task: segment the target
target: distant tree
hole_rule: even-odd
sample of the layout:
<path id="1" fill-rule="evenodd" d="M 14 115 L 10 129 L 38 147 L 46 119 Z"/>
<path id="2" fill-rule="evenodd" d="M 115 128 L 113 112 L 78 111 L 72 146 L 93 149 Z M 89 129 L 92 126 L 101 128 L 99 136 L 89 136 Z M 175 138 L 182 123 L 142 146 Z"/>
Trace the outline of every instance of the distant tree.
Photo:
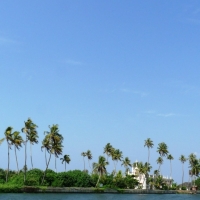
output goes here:
<path id="1" fill-rule="evenodd" d="M 129 158 L 127 157 L 124 158 L 126 159 L 122 160 L 122 163 L 121 166 L 122 164 L 125 168 L 127 172 L 130 166 L 131 168 L 131 162 Z"/>
<path id="2" fill-rule="evenodd" d="M 170 153 L 167 157 L 168 160 L 170 160 L 170 177 L 172 177 L 172 165 L 171 161 L 174 159 L 172 155 Z"/>
<path id="3" fill-rule="evenodd" d="M 27 163 L 27 143 L 30 139 L 30 137 L 33 137 L 31 136 L 36 134 L 37 136 L 37 130 L 36 132 L 37 125 L 33 123 L 33 122 L 29 117 L 28 119 L 25 123 L 24 121 L 25 126 L 23 127 L 21 131 L 24 133 L 25 133 L 26 136 L 24 141 L 25 149 L 25 162 L 24 166 L 27 166 L 26 161 Z M 24 172 L 24 183 L 26 180 L 26 169 Z M 31 154 L 31 161 L 32 167 L 33 169 L 32 156 L 32 152 Z"/>
<path id="4" fill-rule="evenodd" d="M 153 148 L 154 145 L 152 140 L 149 138 L 148 137 L 145 141 L 144 147 L 147 147 L 148 149 L 148 162 L 149 164 L 150 152 L 150 148 Z"/>
<path id="5" fill-rule="evenodd" d="M 87 150 L 87 152 L 85 152 L 88 159 L 88 162 L 90 168 L 91 170 L 90 162 L 89 161 L 92 160 L 92 154 L 90 150 Z"/>
<path id="6" fill-rule="evenodd" d="M 64 157 L 59 159 L 62 160 L 62 164 L 65 163 L 65 173 L 66 171 L 66 162 L 68 165 L 71 160 L 69 156 L 70 155 L 64 155 Z"/>
<path id="7" fill-rule="evenodd" d="M 159 164 L 159 168 L 158 171 L 160 172 L 161 165 L 163 164 L 163 158 L 161 157 L 160 156 L 157 160 L 157 164 Z"/>
<path id="8" fill-rule="evenodd" d="M 51 126 L 49 126 L 50 131 L 46 131 L 46 135 L 47 134 L 45 137 L 47 138 L 44 140 L 48 141 L 49 144 L 47 150 L 50 155 L 49 158 L 45 171 L 43 176 L 42 183 L 43 184 L 45 176 L 46 176 L 46 173 L 50 162 L 51 156 L 53 153 L 55 156 L 55 168 L 56 166 L 56 158 L 60 155 L 62 155 L 63 145 L 62 146 L 63 140 L 63 136 L 59 133 L 59 129 L 57 123 L 55 126 L 54 124 Z"/>
<path id="9" fill-rule="evenodd" d="M 182 165 L 182 187 L 183 187 L 184 173 L 184 164 L 187 160 L 187 158 L 183 155 L 181 155 L 179 159 L 181 161 Z"/>
<path id="10" fill-rule="evenodd" d="M 112 145 L 109 143 L 108 142 L 104 148 L 104 152 L 107 156 L 107 163 L 108 161 L 108 157 L 112 156 L 111 155 L 111 153 L 113 149 Z"/>
<path id="11" fill-rule="evenodd" d="M 83 155 L 84 168 L 84 172 L 85 170 L 85 161 L 84 157 L 86 156 L 86 152 L 82 152 L 81 155 L 82 157 Z"/>
<path id="12" fill-rule="evenodd" d="M 105 157 L 101 156 L 99 156 L 98 163 L 93 163 L 93 171 L 99 174 L 99 176 L 98 180 L 96 184 L 96 188 L 98 185 L 99 181 L 101 177 L 102 176 L 107 173 L 106 168 L 106 167 L 109 163 L 106 161 Z"/>
<path id="13" fill-rule="evenodd" d="M 15 153 L 17 168 L 18 173 L 19 175 L 19 171 L 18 162 L 16 149 L 18 149 L 19 150 L 22 146 L 23 140 L 20 134 L 20 132 L 15 131 L 12 135 L 12 140 L 11 144 L 14 145 Z"/>
<path id="14" fill-rule="evenodd" d="M 168 155 L 168 149 L 167 145 L 163 142 L 161 143 L 159 143 L 158 145 L 157 152 L 161 155 L 159 156 L 163 157 Z"/>
<path id="15" fill-rule="evenodd" d="M 8 182 L 9 167 L 10 161 L 10 154 L 9 150 L 11 149 L 12 139 L 12 130 L 13 128 L 12 127 L 8 127 L 5 131 L 4 133 L 5 137 L 6 142 L 7 140 L 8 154 L 8 166 L 6 176 L 6 182 Z"/>

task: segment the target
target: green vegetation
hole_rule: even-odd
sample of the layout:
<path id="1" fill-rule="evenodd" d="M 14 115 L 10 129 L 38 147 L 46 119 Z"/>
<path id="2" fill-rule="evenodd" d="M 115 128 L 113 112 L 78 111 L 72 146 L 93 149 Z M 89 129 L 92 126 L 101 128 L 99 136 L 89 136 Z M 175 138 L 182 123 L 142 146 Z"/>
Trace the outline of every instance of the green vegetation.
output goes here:
<path id="1" fill-rule="evenodd" d="M 159 190 L 177 189 L 177 184 L 173 183 L 173 179 L 165 179 L 161 174 L 161 166 L 166 158 L 170 161 L 170 178 L 172 175 L 172 162 L 174 158 L 169 152 L 167 144 L 163 142 L 159 143 L 157 149 L 159 156 L 157 160 L 158 169 L 154 170 L 154 175 L 150 175 L 151 168 L 150 159 L 150 149 L 154 147 L 153 141 L 148 137 L 144 142 L 144 147 L 148 147 L 148 157 L 147 162 L 137 162 L 132 164 L 130 159 L 127 157 L 123 158 L 123 152 L 119 149 L 115 148 L 108 142 L 103 149 L 103 153 L 107 155 L 107 158 L 101 155 L 99 157 L 97 162 L 92 162 L 92 168 L 90 162 L 93 158 L 92 153 L 90 150 L 80 153 L 83 157 L 84 171 L 79 170 L 67 171 L 66 164 L 70 164 L 71 159 L 69 154 L 63 154 L 63 136 L 60 132 L 57 123 L 49 127 L 49 131 L 45 131 L 41 146 L 41 150 L 45 152 L 45 156 L 44 159 L 46 164 L 44 172 L 43 170 L 33 168 L 32 145 L 38 144 L 38 138 L 39 138 L 37 130 L 38 126 L 29 118 L 24 122 L 24 126 L 20 131 L 26 135 L 24 140 L 18 131 L 13 131 L 13 128 L 10 126 L 5 129 L 4 136 L 0 141 L 0 146 L 2 142 L 6 141 L 7 145 L 8 164 L 6 170 L 0 168 L 0 192 L 12 191 L 17 192 L 23 191 L 22 188 L 26 188 L 26 190 L 35 191 L 39 188 L 52 187 L 96 187 L 97 191 L 102 192 L 106 189 L 114 189 L 121 193 L 126 189 L 136 189 L 134 188 L 142 189 L 145 182 L 144 176 L 145 177 L 147 186 L 151 189 L 161 189 Z M 187 160 L 189 161 L 190 173 L 192 183 L 200 188 L 200 179 L 195 180 L 200 174 L 200 161 L 193 152 L 187 159 L 183 154 L 179 159 L 182 164 L 182 190 L 186 189 L 183 187 L 184 173 L 184 164 Z M 25 161 L 23 169 L 19 170 L 16 150 L 19 150 L 24 144 L 24 151 Z M 16 164 L 16 171 L 10 170 L 10 152 L 13 148 L 15 152 Z M 57 172 L 57 161 L 59 156 L 62 164 L 64 163 L 64 172 Z M 30 147 L 30 153 L 31 167 L 28 171 L 27 162 L 27 147 L 28 143 Z M 55 171 L 49 169 L 49 163 L 53 155 L 55 159 Z M 114 170 L 109 174 L 107 170 L 109 156 L 111 157 L 110 161 L 114 166 Z M 117 171 L 117 166 L 118 162 L 121 162 L 121 166 L 124 166 L 126 172 Z M 134 174 L 130 173 L 130 167 L 134 166 L 138 170 Z M 88 159 L 88 166 L 91 170 L 86 170 L 85 157 Z M 141 181 L 141 177 L 143 177 L 143 181 Z"/>

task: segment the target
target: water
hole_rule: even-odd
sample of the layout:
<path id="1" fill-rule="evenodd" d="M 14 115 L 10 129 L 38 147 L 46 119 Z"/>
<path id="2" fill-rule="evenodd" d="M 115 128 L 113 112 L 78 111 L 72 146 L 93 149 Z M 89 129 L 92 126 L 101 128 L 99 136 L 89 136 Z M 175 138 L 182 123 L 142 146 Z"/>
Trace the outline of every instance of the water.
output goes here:
<path id="1" fill-rule="evenodd" d="M 136 194 L 71 194 L 67 193 L 63 194 L 29 194 L 2 194 L 1 192 L 0 196 L 0 200 L 166 200 L 170 199 L 171 200 L 195 200 L 200 199 L 200 195 L 189 195 L 183 194 L 185 195 L 177 194 L 156 194 L 158 195 L 150 194 L 140 194 L 142 195 Z"/>

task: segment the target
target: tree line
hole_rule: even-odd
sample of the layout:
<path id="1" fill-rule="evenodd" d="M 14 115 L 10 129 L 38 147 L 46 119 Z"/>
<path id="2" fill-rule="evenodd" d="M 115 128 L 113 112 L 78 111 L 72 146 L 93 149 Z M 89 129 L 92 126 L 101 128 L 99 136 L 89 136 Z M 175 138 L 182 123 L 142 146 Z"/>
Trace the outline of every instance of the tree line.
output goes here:
<path id="1" fill-rule="evenodd" d="M 123 154 L 121 150 L 113 147 L 110 143 L 106 144 L 103 152 L 107 157 L 99 156 L 98 162 L 94 162 L 91 167 L 90 161 L 92 160 L 92 152 L 89 150 L 80 154 L 83 156 L 84 168 L 84 172 L 88 172 L 85 167 L 85 156 L 88 160 L 88 164 L 92 174 L 98 174 L 98 178 L 96 183 L 96 187 L 103 178 L 103 176 L 108 175 L 107 169 L 106 169 L 109 163 L 109 158 L 113 159 L 112 160 L 114 169 L 113 168 L 112 176 L 118 176 L 122 172 L 117 172 L 116 168 L 119 162 L 121 162 L 121 166 L 125 166 L 125 175 L 128 176 L 131 167 L 137 165 L 140 174 L 145 174 L 147 181 L 147 185 L 153 185 L 159 187 L 163 184 L 163 180 L 161 174 L 161 167 L 163 163 L 165 156 L 170 162 L 170 177 L 172 177 L 172 164 L 173 156 L 169 152 L 167 144 L 163 142 L 159 143 L 157 149 L 159 156 L 157 160 L 158 168 L 154 172 L 155 177 L 150 176 L 150 172 L 152 167 L 150 163 L 150 151 L 154 146 L 153 141 L 148 137 L 144 142 L 144 147 L 147 147 L 148 151 L 148 157 L 147 162 L 143 163 L 143 162 L 132 163 L 128 157 L 123 158 Z M 37 129 L 38 127 L 29 117 L 28 120 L 24 122 L 24 127 L 22 127 L 21 132 L 25 134 L 25 139 L 22 138 L 19 131 L 13 131 L 12 127 L 7 127 L 4 133 L 5 137 L 0 140 L 0 145 L 4 140 L 7 144 L 8 162 L 6 173 L 6 182 L 8 182 L 9 174 L 10 157 L 10 153 L 11 147 L 14 147 L 16 161 L 17 171 L 19 175 L 19 169 L 17 156 L 17 152 L 24 144 L 24 157 L 25 155 L 23 172 L 24 176 L 24 183 L 26 182 L 27 166 L 27 145 L 29 142 L 30 148 L 30 153 L 31 167 L 33 170 L 32 145 L 39 143 L 38 142 L 38 134 Z M 55 172 L 57 172 L 57 158 L 63 154 L 63 142 L 64 138 L 60 132 L 57 124 L 53 124 L 52 126 L 49 126 L 49 130 L 44 132 L 44 138 L 42 142 L 41 150 L 45 152 L 45 162 L 46 166 L 41 181 L 43 185 L 50 161 L 53 154 L 55 161 Z M 184 181 L 184 164 L 188 159 L 190 170 L 190 175 L 192 179 L 198 176 L 200 172 L 200 161 L 193 152 L 188 157 L 181 155 L 179 159 L 182 164 L 182 186 Z M 69 155 L 65 154 L 65 155 L 59 159 L 65 164 L 65 172 L 66 170 L 66 164 L 69 164 L 71 160 Z"/>

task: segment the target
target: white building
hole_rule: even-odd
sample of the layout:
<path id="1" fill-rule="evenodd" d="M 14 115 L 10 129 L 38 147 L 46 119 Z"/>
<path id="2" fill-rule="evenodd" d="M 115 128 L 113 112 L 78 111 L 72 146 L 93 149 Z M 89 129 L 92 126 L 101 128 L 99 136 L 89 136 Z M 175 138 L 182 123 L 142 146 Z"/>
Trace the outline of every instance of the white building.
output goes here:
<path id="1" fill-rule="evenodd" d="M 140 175 L 139 170 L 137 166 L 137 162 L 136 161 L 136 165 L 134 168 L 132 165 L 132 171 L 130 171 L 132 172 L 128 171 L 128 175 L 134 175 L 136 180 L 139 182 L 140 186 L 138 186 L 142 189 L 146 189 L 146 178 L 145 174 L 141 174 Z"/>

